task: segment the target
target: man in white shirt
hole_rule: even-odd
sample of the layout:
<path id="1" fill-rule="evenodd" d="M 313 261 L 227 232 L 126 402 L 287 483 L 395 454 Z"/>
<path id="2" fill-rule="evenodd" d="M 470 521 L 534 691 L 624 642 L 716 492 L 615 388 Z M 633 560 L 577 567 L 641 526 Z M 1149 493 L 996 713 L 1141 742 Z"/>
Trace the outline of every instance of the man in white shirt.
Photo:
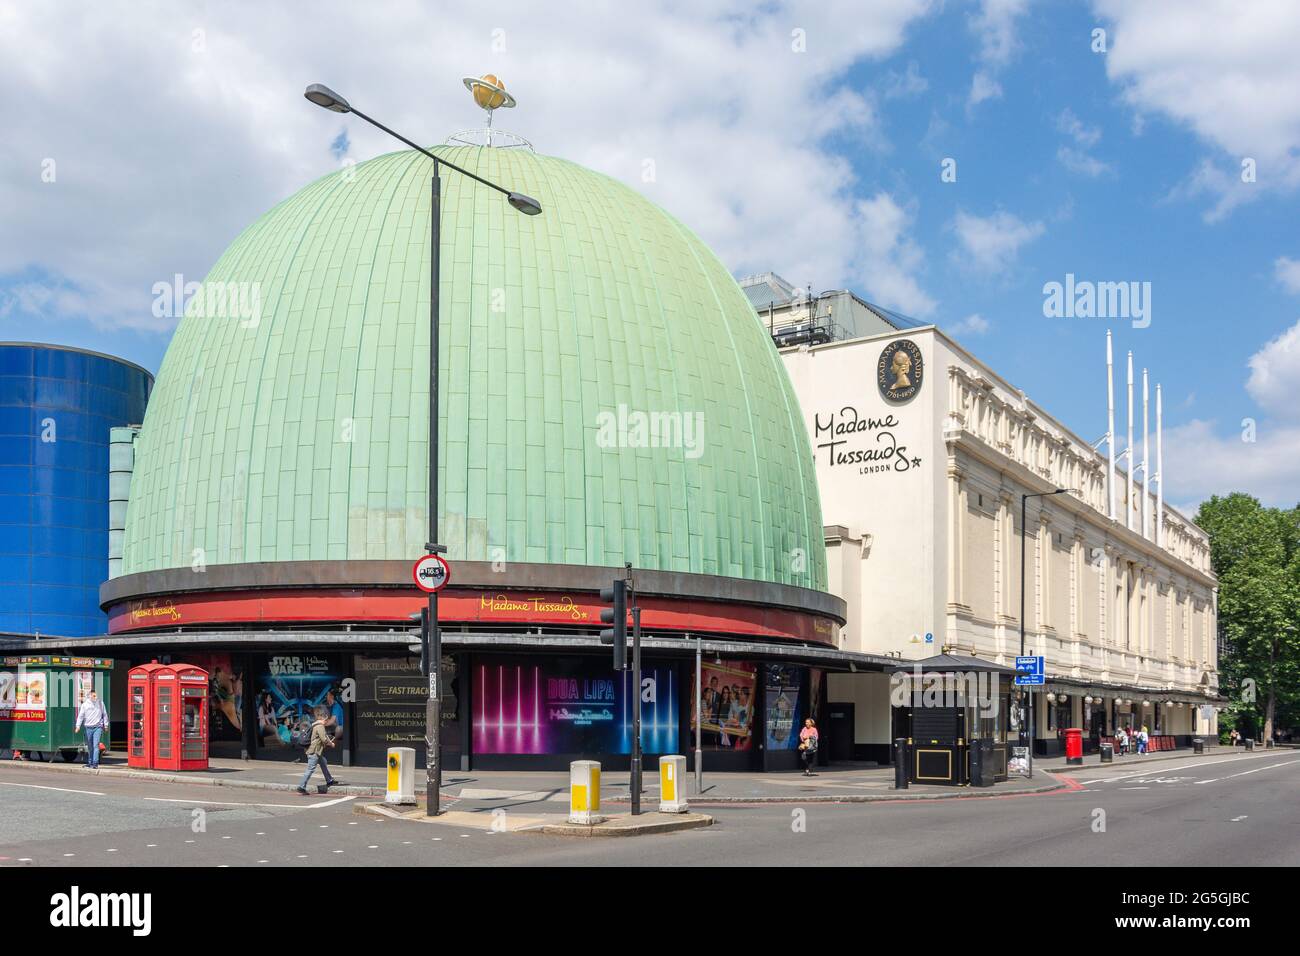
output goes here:
<path id="1" fill-rule="evenodd" d="M 87 759 L 86 768 L 91 769 L 98 769 L 100 740 L 104 731 L 108 728 L 109 720 L 107 710 L 99 699 L 96 692 L 91 691 L 81 705 L 78 711 L 73 732 L 84 730 L 87 749 Z"/>

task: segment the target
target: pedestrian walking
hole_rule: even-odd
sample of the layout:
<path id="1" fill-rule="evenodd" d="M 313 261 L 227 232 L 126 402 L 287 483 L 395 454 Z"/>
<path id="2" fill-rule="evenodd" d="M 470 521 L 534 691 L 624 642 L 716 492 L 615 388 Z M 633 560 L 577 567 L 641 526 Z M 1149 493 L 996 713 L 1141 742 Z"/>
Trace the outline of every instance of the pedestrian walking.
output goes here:
<path id="1" fill-rule="evenodd" d="M 1237 746 L 1241 738 L 1241 736 L 1238 730 L 1234 728 L 1231 732 L 1230 736 L 1231 740 L 1231 744 L 1234 749 Z"/>
<path id="2" fill-rule="evenodd" d="M 1146 755 L 1148 748 L 1149 736 L 1147 727 L 1144 724 L 1140 729 L 1137 736 L 1137 748 L 1139 755 Z"/>
<path id="3" fill-rule="evenodd" d="M 102 735 L 109 725 L 109 717 L 106 709 L 95 691 L 91 691 L 81 704 L 75 720 L 74 732 L 83 732 L 87 750 L 86 769 L 98 769 L 100 760 L 100 746 Z"/>
<path id="4" fill-rule="evenodd" d="M 819 743 L 819 734 L 813 718 L 806 718 L 804 727 L 800 730 L 800 740 L 799 749 L 804 767 L 804 776 L 813 776 L 811 769 L 815 762 Z"/>
<path id="5" fill-rule="evenodd" d="M 1118 751 L 1122 756 L 1128 753 L 1129 739 L 1125 729 L 1121 727 L 1117 729 L 1116 742 Z"/>
<path id="6" fill-rule="evenodd" d="M 329 711 L 323 706 L 317 706 L 314 710 L 314 720 L 308 732 L 307 749 L 307 768 L 296 791 L 303 795 L 308 795 L 307 785 L 318 765 L 321 769 L 325 780 L 324 786 L 319 788 L 319 792 L 324 792 L 331 786 L 337 785 L 338 781 L 331 775 L 324 752 L 327 747 L 333 748 L 335 743 L 326 727 Z"/>

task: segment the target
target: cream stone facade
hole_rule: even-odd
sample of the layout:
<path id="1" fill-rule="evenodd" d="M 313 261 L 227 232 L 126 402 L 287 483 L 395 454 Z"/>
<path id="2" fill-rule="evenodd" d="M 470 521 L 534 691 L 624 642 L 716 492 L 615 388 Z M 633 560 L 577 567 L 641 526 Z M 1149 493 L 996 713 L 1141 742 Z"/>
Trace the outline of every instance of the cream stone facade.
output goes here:
<path id="1" fill-rule="evenodd" d="M 1126 722 L 1171 736 L 1211 733 L 1215 721 L 1209 703 L 1218 695 L 1216 593 L 1207 535 L 1173 507 L 1164 506 L 1161 539 L 1156 542 L 1155 499 L 1136 484 L 1132 502 L 1126 499 L 1124 472 L 1115 473 L 1117 519 L 1108 516 L 1107 458 L 934 326 L 781 350 L 805 416 L 815 455 L 828 550 L 829 588 L 849 604 L 841 648 L 914 660 L 945 652 L 972 655 L 1012 667 L 1020 651 L 1021 539 L 1025 534 L 1025 653 L 1044 655 L 1048 681 L 1037 704 L 1037 738 L 1051 741 L 1060 726 L 1100 726 L 1104 736 Z M 830 690 L 858 701 L 856 721 L 877 746 L 890 738 L 879 717 L 863 719 L 864 704 L 881 696 L 879 676 L 839 675 Z M 1027 499 L 1025 528 L 1021 528 L 1021 496 L 1058 489 L 1072 489 L 1066 494 Z M 918 357 L 904 361 L 902 388 L 891 354 L 901 350 Z M 1144 538 L 1140 513 L 1145 499 L 1149 532 Z M 1133 508 L 1130 531 L 1124 508 Z"/>

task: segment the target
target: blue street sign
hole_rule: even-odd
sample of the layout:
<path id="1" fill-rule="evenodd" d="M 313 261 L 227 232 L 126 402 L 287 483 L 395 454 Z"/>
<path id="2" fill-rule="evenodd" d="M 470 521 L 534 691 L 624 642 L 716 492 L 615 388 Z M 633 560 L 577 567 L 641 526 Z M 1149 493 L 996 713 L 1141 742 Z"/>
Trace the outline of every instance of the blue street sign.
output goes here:
<path id="1" fill-rule="evenodd" d="M 1040 656 L 1018 656 L 1015 660 L 1015 668 L 1017 672 L 1014 682 L 1016 686 L 1040 686 L 1045 684 L 1044 658 Z"/>

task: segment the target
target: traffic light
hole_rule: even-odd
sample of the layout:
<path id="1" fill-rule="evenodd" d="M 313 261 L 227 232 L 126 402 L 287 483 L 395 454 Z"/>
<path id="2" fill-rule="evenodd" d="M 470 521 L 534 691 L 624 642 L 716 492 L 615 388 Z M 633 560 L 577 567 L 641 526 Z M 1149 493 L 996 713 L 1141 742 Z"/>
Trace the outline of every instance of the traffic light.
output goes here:
<path id="1" fill-rule="evenodd" d="M 421 650 L 420 655 L 420 674 L 427 678 L 429 674 L 429 642 L 430 638 L 428 622 L 428 606 L 422 608 L 419 612 L 410 614 L 409 619 L 418 624 Z"/>
<path id="2" fill-rule="evenodd" d="M 626 669 L 627 598 L 627 581 L 616 578 L 611 588 L 602 588 L 600 592 L 600 600 L 611 604 L 610 608 L 603 608 L 600 613 L 601 622 L 613 626 L 600 631 L 601 644 L 613 645 L 613 665 L 615 670 L 621 671 Z"/>

